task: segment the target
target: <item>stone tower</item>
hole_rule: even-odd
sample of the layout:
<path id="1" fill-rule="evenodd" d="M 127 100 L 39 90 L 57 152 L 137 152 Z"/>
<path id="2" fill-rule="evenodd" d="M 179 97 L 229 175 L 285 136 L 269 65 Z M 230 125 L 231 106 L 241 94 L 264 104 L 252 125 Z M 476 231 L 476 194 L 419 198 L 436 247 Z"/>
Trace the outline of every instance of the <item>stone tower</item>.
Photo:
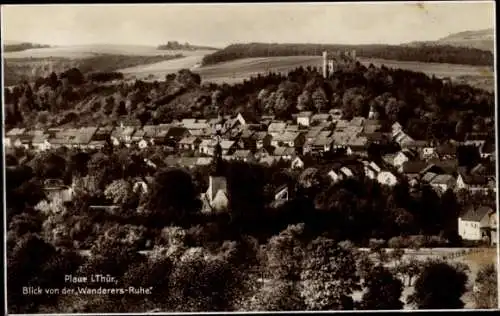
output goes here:
<path id="1" fill-rule="evenodd" d="M 322 67 L 323 73 L 323 78 L 325 78 L 326 79 L 328 75 L 328 55 L 326 51 L 324 51 L 323 54 L 323 63 Z"/>
<path id="2" fill-rule="evenodd" d="M 356 61 L 356 50 L 354 49 L 352 50 L 351 51 L 351 58 L 354 60 L 352 61 Z"/>

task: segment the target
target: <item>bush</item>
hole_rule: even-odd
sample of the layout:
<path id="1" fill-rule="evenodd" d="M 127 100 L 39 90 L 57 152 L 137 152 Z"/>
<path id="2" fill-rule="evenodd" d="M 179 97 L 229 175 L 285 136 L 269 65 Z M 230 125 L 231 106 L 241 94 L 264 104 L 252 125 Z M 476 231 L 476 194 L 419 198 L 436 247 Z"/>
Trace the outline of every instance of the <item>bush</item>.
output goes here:
<path id="1" fill-rule="evenodd" d="M 369 240 L 369 247 L 372 249 L 378 249 L 382 248 L 386 246 L 386 241 L 383 239 L 377 239 L 373 238 Z"/>
<path id="2" fill-rule="evenodd" d="M 408 242 L 407 243 L 407 238 L 401 236 L 395 237 L 394 237 L 388 240 L 388 247 L 391 248 L 407 248 Z"/>
<path id="3" fill-rule="evenodd" d="M 388 248 L 413 248 L 411 249 L 429 248 L 442 247 L 449 246 L 449 241 L 441 236 L 437 236 L 411 235 L 413 236 L 404 237 L 400 236 L 391 238 L 388 242 Z"/>

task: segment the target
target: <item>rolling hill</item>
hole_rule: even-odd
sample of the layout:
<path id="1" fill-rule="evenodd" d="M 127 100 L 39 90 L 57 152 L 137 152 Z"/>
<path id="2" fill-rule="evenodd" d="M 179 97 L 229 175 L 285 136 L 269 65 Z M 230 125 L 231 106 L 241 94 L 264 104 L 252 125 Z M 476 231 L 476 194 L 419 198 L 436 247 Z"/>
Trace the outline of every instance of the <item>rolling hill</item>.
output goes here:
<path id="1" fill-rule="evenodd" d="M 169 55 L 182 53 L 185 53 L 177 50 L 174 52 L 170 50 L 160 50 L 153 46 L 129 45 L 99 44 L 94 44 L 91 45 L 58 46 L 54 47 L 34 48 L 21 51 L 5 52 L 4 58 L 8 59 L 13 58 L 51 58 L 55 57 L 75 59 L 76 58 L 84 58 L 102 54 L 138 56 L 148 56 Z"/>
<path id="2" fill-rule="evenodd" d="M 494 50 L 494 29 L 483 29 L 485 30 L 470 31 L 466 31 L 452 34 L 442 38 L 435 41 L 421 42 L 413 42 L 408 45 L 411 46 L 416 47 L 421 46 L 438 46 L 447 45 L 457 47 L 463 47 L 483 50 L 493 52 Z"/>

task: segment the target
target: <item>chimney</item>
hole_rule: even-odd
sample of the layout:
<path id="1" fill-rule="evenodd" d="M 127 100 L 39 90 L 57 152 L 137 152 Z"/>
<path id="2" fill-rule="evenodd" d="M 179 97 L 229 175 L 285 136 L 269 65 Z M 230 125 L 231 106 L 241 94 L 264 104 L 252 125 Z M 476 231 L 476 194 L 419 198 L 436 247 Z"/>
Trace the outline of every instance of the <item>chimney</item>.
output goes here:
<path id="1" fill-rule="evenodd" d="M 351 57 L 355 62 L 356 58 L 356 51 L 354 48 L 351 52 Z"/>
<path id="2" fill-rule="evenodd" d="M 328 59 L 327 53 L 325 50 L 323 53 L 323 77 L 326 79 L 328 75 L 328 73 L 327 66 L 328 68 L 327 61 L 327 57 Z"/>

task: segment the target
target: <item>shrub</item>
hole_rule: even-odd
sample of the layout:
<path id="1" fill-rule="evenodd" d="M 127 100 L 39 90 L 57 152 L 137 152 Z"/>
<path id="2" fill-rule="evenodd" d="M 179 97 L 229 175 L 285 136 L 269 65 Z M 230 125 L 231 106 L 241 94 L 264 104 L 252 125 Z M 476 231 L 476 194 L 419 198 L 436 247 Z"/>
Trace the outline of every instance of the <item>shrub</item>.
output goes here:
<path id="1" fill-rule="evenodd" d="M 373 238 L 369 240 L 369 247 L 372 249 L 378 249 L 382 248 L 386 245 L 386 241 L 383 239 L 377 239 Z"/>

